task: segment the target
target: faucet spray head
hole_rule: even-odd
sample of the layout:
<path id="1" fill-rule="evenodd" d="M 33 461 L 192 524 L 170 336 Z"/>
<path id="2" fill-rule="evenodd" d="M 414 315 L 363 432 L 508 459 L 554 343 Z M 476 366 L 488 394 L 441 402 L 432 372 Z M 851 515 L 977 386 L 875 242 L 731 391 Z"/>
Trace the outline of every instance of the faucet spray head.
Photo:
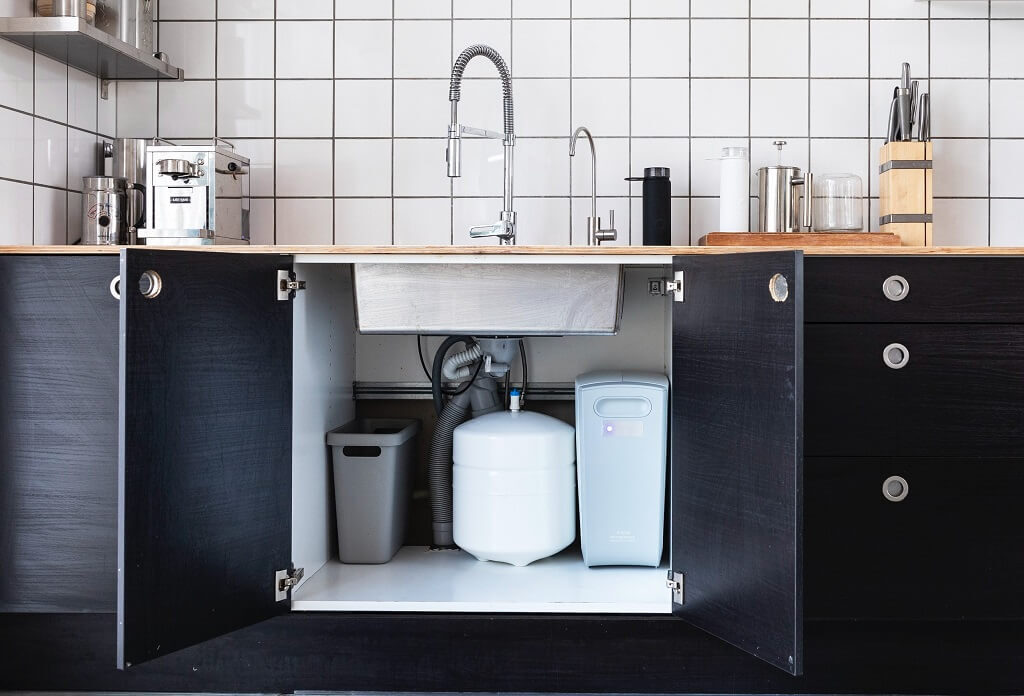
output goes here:
<path id="1" fill-rule="evenodd" d="M 449 178 L 457 178 L 461 177 L 462 152 L 461 145 L 461 139 L 458 125 L 454 124 L 449 126 L 446 152 L 447 174 Z"/>

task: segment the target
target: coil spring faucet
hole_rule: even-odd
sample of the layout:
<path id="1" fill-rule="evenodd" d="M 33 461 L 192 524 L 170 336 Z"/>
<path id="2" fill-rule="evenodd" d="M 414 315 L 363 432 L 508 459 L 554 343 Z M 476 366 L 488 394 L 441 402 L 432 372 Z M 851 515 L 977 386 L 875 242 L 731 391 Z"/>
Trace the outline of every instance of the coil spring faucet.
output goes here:
<path id="1" fill-rule="evenodd" d="M 448 129 L 448 143 L 446 153 L 448 176 L 455 179 L 461 176 L 461 135 L 467 134 L 502 140 L 504 149 L 504 198 L 499 220 L 493 224 L 470 227 L 470 238 L 498 237 L 501 244 L 511 245 L 515 243 L 516 231 L 516 214 L 513 209 L 513 150 L 515 142 L 514 127 L 514 116 L 511 75 L 506 63 L 497 51 L 486 45 L 478 44 L 466 48 L 457 58 L 452 68 L 449 96 L 451 108 L 451 122 Z M 496 67 L 502 82 L 504 126 L 504 134 L 461 125 L 458 121 L 458 106 L 461 96 L 461 84 L 464 72 L 469 62 L 476 56 L 482 56 L 490 60 Z"/>

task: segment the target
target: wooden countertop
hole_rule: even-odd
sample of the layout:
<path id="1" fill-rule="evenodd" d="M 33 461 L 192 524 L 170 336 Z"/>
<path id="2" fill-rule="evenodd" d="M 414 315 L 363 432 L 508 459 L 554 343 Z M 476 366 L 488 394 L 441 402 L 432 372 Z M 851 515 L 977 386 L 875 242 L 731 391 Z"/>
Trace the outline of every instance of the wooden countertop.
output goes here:
<path id="1" fill-rule="evenodd" d="M 177 251 L 273 254 L 387 256 L 397 255 L 478 256 L 626 256 L 631 257 L 724 254 L 792 250 L 800 247 L 700 247 L 692 246 L 670 247 L 615 246 L 589 247 L 565 246 L 496 246 L 239 246 L 171 247 L 131 247 L 152 250 L 156 249 Z M 1024 255 L 1024 247 L 839 247 L 816 246 L 801 249 L 808 255 L 980 255 L 1003 256 Z M 80 255 L 115 254 L 125 247 L 74 246 L 0 246 L 0 255 Z"/>

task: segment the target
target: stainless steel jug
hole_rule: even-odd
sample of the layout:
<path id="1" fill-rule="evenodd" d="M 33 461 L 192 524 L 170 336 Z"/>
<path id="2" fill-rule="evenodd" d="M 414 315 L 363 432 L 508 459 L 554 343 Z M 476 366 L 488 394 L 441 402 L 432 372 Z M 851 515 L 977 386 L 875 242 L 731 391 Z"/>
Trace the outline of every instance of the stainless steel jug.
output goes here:
<path id="1" fill-rule="evenodd" d="M 83 177 L 83 226 L 82 245 L 116 245 L 124 243 L 127 232 L 125 217 L 126 203 L 126 183 L 124 179 L 112 177 Z"/>
<path id="2" fill-rule="evenodd" d="M 809 233 L 813 228 L 813 207 L 811 203 L 813 187 L 813 176 L 810 172 L 805 175 L 798 167 L 785 166 L 781 164 L 782 151 L 785 141 L 774 141 L 779 151 L 779 165 L 759 168 L 758 173 L 759 182 L 758 195 L 758 231 L 765 233 L 798 233 L 806 229 Z"/>
<path id="3" fill-rule="evenodd" d="M 153 139 L 117 138 L 107 150 L 108 156 L 112 157 L 112 175 L 116 178 L 123 178 L 126 183 L 126 200 L 125 215 L 128 236 L 125 243 L 136 244 L 135 233 L 137 229 L 145 227 L 145 194 L 147 182 L 147 164 L 146 160 L 147 148 L 161 141 Z"/>

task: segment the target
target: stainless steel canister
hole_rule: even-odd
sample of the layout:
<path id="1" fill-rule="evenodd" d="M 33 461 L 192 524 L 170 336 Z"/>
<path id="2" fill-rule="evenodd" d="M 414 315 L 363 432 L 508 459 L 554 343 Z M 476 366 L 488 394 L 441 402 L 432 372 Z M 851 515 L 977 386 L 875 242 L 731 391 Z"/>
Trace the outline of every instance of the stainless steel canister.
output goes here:
<path id="1" fill-rule="evenodd" d="M 82 245 L 117 245 L 125 242 L 127 227 L 125 219 L 126 201 L 126 183 L 123 178 L 109 177 L 83 177 L 83 226 Z"/>
<path id="2" fill-rule="evenodd" d="M 96 26 L 101 29 L 147 54 L 152 54 L 155 49 L 153 15 L 153 0 L 98 0 Z"/>
<path id="3" fill-rule="evenodd" d="M 96 7 L 95 0 L 35 0 L 35 16 L 52 17 L 79 17 L 86 20 L 90 25 L 95 23 Z"/>

